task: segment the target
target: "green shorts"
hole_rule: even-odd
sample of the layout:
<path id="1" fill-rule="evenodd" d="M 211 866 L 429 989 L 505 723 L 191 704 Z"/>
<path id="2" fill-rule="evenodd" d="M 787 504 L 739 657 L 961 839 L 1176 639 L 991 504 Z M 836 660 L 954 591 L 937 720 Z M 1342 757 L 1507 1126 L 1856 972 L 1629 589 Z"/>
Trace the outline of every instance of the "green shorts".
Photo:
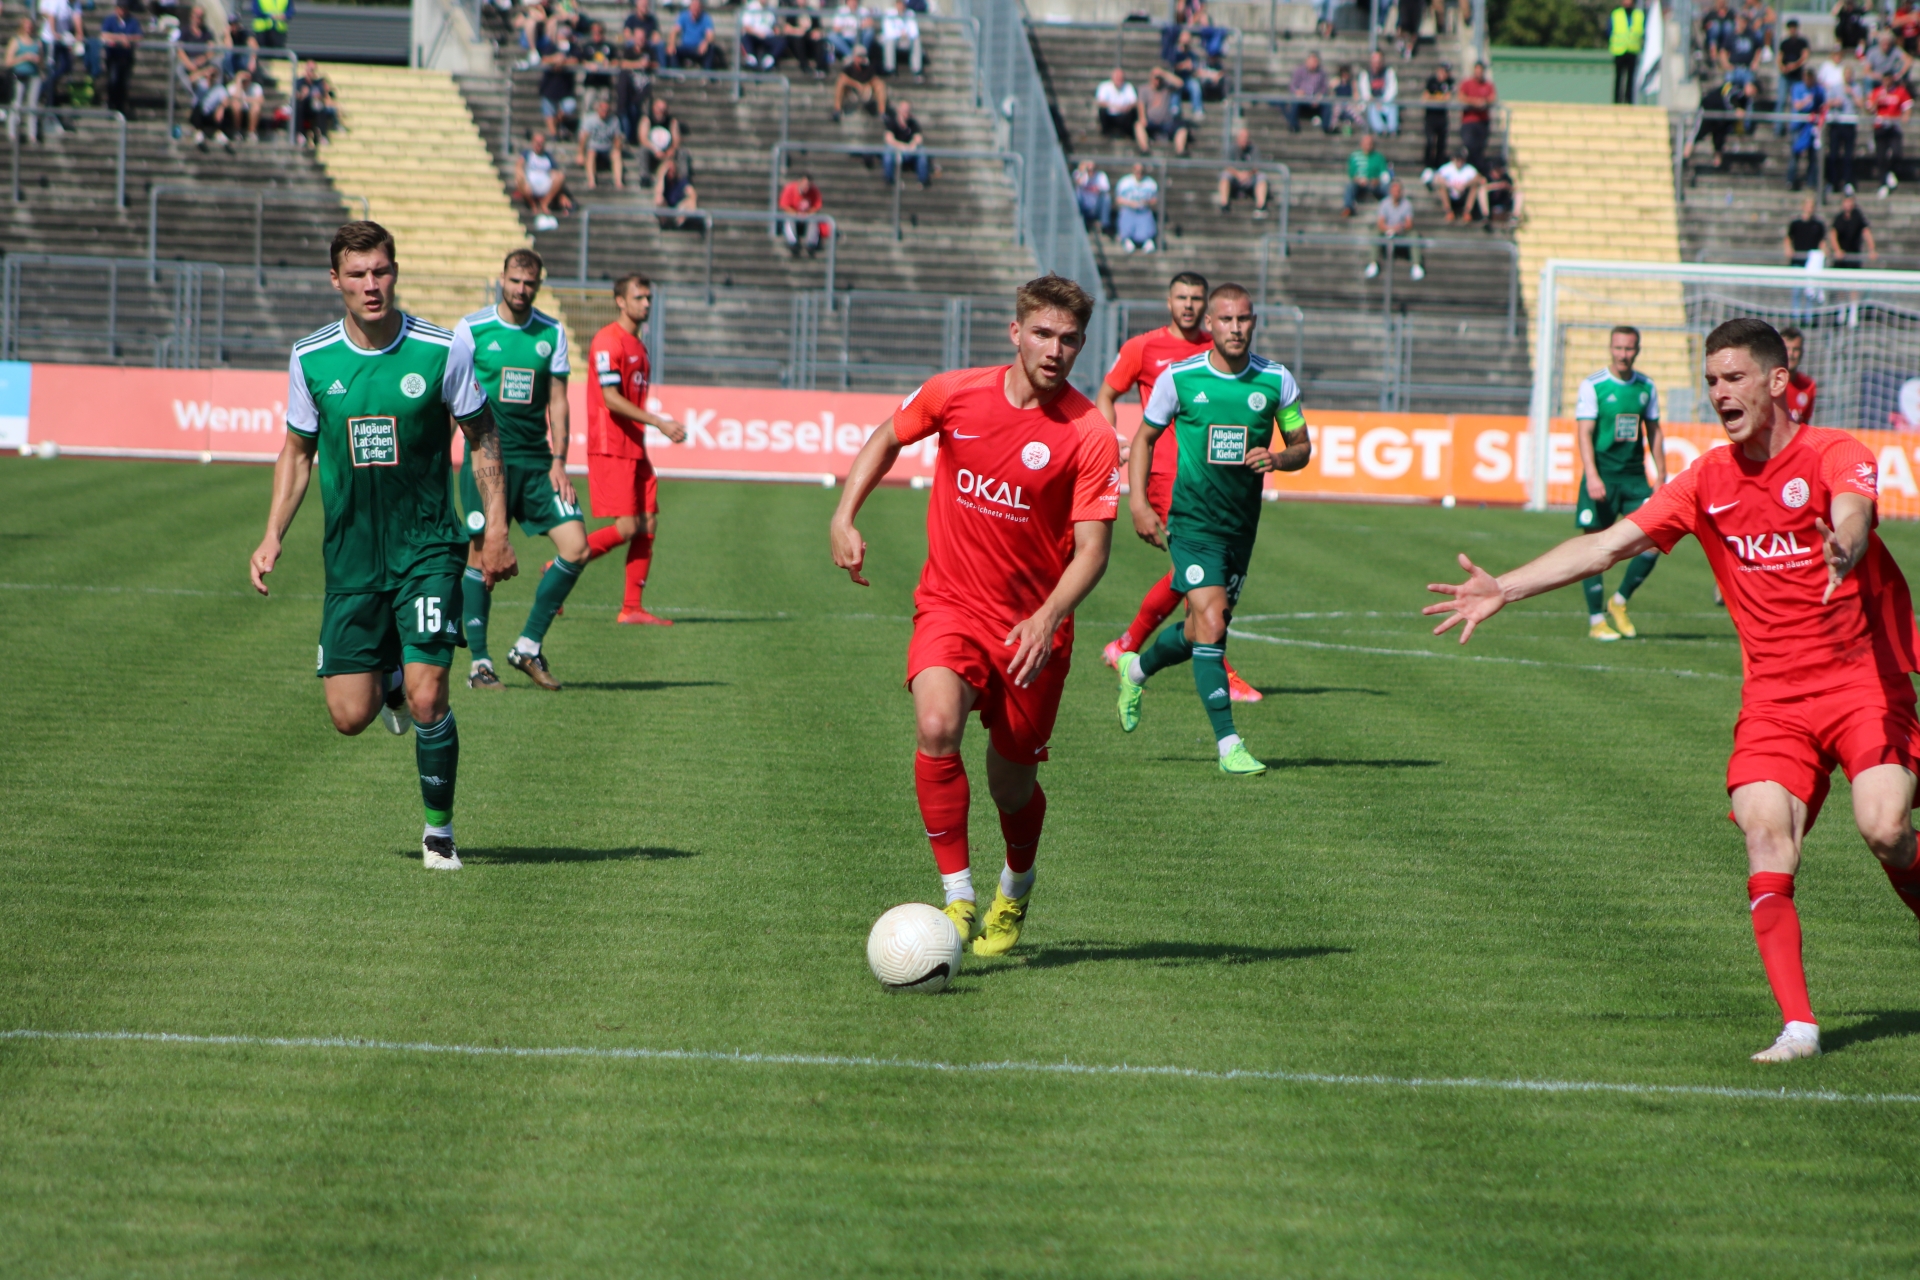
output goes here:
<path id="1" fill-rule="evenodd" d="M 455 648 L 465 646 L 460 630 L 459 585 L 463 568 L 453 567 L 449 571 L 417 577 L 392 592 L 329 593 L 324 598 L 319 645 L 317 675 L 324 676 L 393 670 L 405 662 L 450 667 Z"/>
<path id="2" fill-rule="evenodd" d="M 1233 545 L 1187 540 L 1171 535 L 1168 540 L 1173 565 L 1172 588 L 1182 594 L 1199 587 L 1218 586 L 1226 588 L 1229 609 L 1234 606 L 1243 587 L 1253 548 L 1252 543 Z"/>
<path id="3" fill-rule="evenodd" d="M 1578 503 L 1576 509 L 1576 524 L 1584 532 L 1596 532 L 1609 528 L 1620 519 L 1634 512 L 1652 496 L 1651 488 L 1643 478 L 1639 480 L 1602 477 L 1607 489 L 1606 497 L 1596 502 L 1589 496 L 1584 475 L 1578 482 Z"/>
<path id="4" fill-rule="evenodd" d="M 563 523 L 583 520 L 579 507 L 563 501 L 553 488 L 549 467 L 506 462 L 503 466 L 508 518 L 529 535 L 540 535 Z M 463 462 L 459 475 L 460 504 L 469 538 L 477 539 L 486 531 L 483 505 L 473 474 L 470 454 Z"/>

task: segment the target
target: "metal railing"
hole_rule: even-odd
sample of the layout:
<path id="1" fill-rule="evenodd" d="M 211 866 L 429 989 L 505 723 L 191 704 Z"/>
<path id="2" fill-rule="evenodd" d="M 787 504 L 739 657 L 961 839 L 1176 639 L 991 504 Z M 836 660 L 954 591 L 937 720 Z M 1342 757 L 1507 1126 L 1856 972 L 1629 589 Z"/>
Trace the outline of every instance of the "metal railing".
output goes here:
<path id="1" fill-rule="evenodd" d="M 1014 167 L 1015 230 L 1018 241 L 1024 243 L 1025 220 L 1023 215 L 1025 156 L 1013 151 L 981 149 L 920 147 L 910 150 L 891 148 L 899 159 L 891 192 L 891 226 L 894 239 L 901 240 L 901 204 L 907 157 L 925 156 L 931 159 L 996 159 Z M 771 148 L 769 178 L 769 213 L 777 212 L 778 193 L 784 173 L 786 156 L 796 153 L 817 153 L 846 155 L 864 158 L 883 158 L 890 149 L 887 145 L 798 142 L 782 141 Z"/>
<path id="2" fill-rule="evenodd" d="M 257 285 L 265 287 L 263 250 L 264 205 L 269 202 L 277 203 L 338 205 L 343 202 L 357 201 L 362 205 L 362 218 L 370 218 L 370 204 L 366 196 L 326 191 L 288 191 L 220 183 L 194 184 L 161 183 L 149 187 L 147 226 L 147 260 L 150 280 L 158 257 L 158 210 L 161 196 L 170 195 L 217 200 L 250 199 L 253 204 L 253 271 Z"/>
<path id="3" fill-rule="evenodd" d="M 1519 257 L 1518 247 L 1513 242 L 1501 239 L 1471 239 L 1460 237 L 1387 236 L 1378 234 L 1346 235 L 1331 233 L 1289 232 L 1284 236 L 1274 233 L 1262 238 L 1257 295 L 1258 304 L 1265 305 L 1269 292 L 1270 262 L 1274 246 L 1278 244 L 1284 258 L 1292 245 L 1362 248 L 1417 247 L 1424 252 L 1437 249 L 1443 252 L 1500 253 L 1509 260 L 1505 317 L 1505 331 L 1509 341 L 1517 337 Z M 1392 269 L 1389 255 L 1389 269 L 1383 273 L 1383 309 L 1390 311 L 1392 306 Z"/>
<path id="4" fill-rule="evenodd" d="M 657 219 L 664 229 L 672 220 L 692 220 L 702 223 L 704 246 L 704 292 L 709 303 L 713 302 L 714 226 L 716 222 L 770 223 L 770 234 L 778 236 L 780 224 L 789 221 L 810 226 L 817 224 L 823 226 L 826 251 L 825 275 L 822 292 L 828 310 L 832 311 L 836 274 L 836 247 L 840 238 L 835 220 L 826 214 L 799 214 L 783 211 L 766 212 L 755 210 L 705 209 L 680 210 L 668 207 L 651 206 L 635 209 L 581 208 L 579 223 L 576 281 L 589 282 L 591 230 L 596 214 L 603 223 L 610 219 L 633 221 Z"/>
<path id="5" fill-rule="evenodd" d="M 925 37 L 925 27 L 946 25 L 960 28 L 970 36 L 973 49 L 977 51 L 980 45 L 980 24 L 975 18 L 963 16 L 946 16 L 927 13 L 912 14 Z M 820 21 L 823 39 L 830 25 L 832 15 L 828 10 L 781 6 L 769 10 L 777 18 L 807 16 Z M 976 53 L 970 68 L 971 81 L 970 92 L 974 106 L 983 105 L 980 61 Z M 733 67 L 738 68 L 744 65 L 744 28 L 736 25 Z M 880 43 L 877 29 L 873 43 Z M 739 96 L 736 86 L 735 98 Z"/>
<path id="6" fill-rule="evenodd" d="M 126 208 L 127 138 L 127 118 L 120 112 L 103 108 L 59 108 L 31 107 L 18 109 L 18 113 L 61 120 L 70 118 L 111 120 L 116 124 L 115 207 Z M 24 200 L 20 177 L 20 131 L 15 107 L 0 108 L 0 115 L 8 124 L 10 136 L 10 174 L 12 199 L 16 204 Z"/>
<path id="7" fill-rule="evenodd" d="M 1830 122 L 1825 119 L 1825 112 L 1810 113 L 1743 111 L 1714 111 L 1696 109 L 1689 111 L 1673 111 L 1669 113 L 1672 144 L 1674 194 L 1677 203 L 1685 204 L 1689 169 L 1697 173 L 1702 166 L 1692 163 L 1690 154 L 1695 144 L 1707 135 L 1706 123 L 1724 120 L 1732 132 L 1743 124 L 1760 123 L 1791 126 L 1813 124 L 1811 193 L 1820 207 L 1826 204 L 1825 164 L 1826 160 L 1825 129 Z M 1749 153 L 1729 153 L 1767 156 L 1766 151 Z M 1872 125 L 1870 117 L 1854 123 Z"/>
<path id="8" fill-rule="evenodd" d="M 739 100 L 743 84 L 777 86 L 780 99 L 780 139 L 785 142 L 790 132 L 792 88 L 786 76 L 776 73 L 742 72 L 737 70 L 659 69 L 647 73 L 654 81 L 699 83 L 730 82 L 733 87 L 732 97 Z M 541 68 L 522 69 L 516 68 L 504 73 L 503 107 L 500 140 L 500 154 L 511 159 L 516 150 L 513 133 L 514 113 L 514 88 L 519 78 L 543 76 L 544 72 Z M 579 76 L 588 73 L 582 68 L 572 68 L 575 74 L 577 95 Z M 612 74 L 625 74 L 617 69 Z"/>
<path id="9" fill-rule="evenodd" d="M 226 267 L 216 263 L 173 261 L 158 264 L 152 286 L 142 289 L 151 265 L 143 260 L 71 255 L 7 254 L 0 272 L 0 360 L 20 359 L 24 342 L 102 342 L 108 361 L 117 360 L 131 343 L 151 346 L 155 367 L 198 368 L 210 353 L 216 360 L 225 343 Z M 48 288 L 67 288 L 78 278 L 103 273 L 105 288 L 87 308 L 87 316 L 99 324 L 97 333 L 65 323 L 37 308 L 23 317 L 28 272 L 37 268 L 56 274 L 47 280 Z M 163 323 L 153 327 L 131 326 L 123 315 L 136 291 L 142 295 L 142 309 L 149 316 L 165 316 Z M 214 278 L 214 314 L 209 335 L 205 310 L 206 281 Z"/>
<path id="10" fill-rule="evenodd" d="M 1260 162 L 1249 165 L 1240 165 L 1231 160 L 1217 161 L 1122 154 L 1087 155 L 1081 154 L 1074 157 L 1076 163 L 1091 161 L 1100 169 L 1126 169 L 1137 163 L 1158 172 L 1162 198 L 1171 184 L 1169 178 L 1171 172 L 1204 172 L 1219 176 L 1229 169 L 1253 171 L 1269 180 L 1271 204 L 1273 187 L 1278 187 L 1278 225 L 1275 232 L 1284 240 L 1290 229 L 1290 211 L 1293 200 L 1292 172 L 1287 164 L 1275 162 Z"/>
<path id="11" fill-rule="evenodd" d="M 1177 28 L 1181 25 L 1171 21 L 1161 24 L 1134 22 L 1061 21 L 1029 18 L 1028 23 L 1031 30 L 1111 30 L 1115 34 L 1112 67 L 1123 67 L 1127 34 L 1152 35 L 1157 43 L 1164 43 L 1164 31 L 1168 28 Z M 1223 97 L 1228 100 L 1241 93 L 1244 83 L 1244 60 L 1245 34 L 1241 29 L 1214 22 L 1211 29 L 1226 33 L 1222 48 L 1231 47 L 1231 68 L 1217 68 L 1229 77 L 1230 88 L 1223 90 Z M 1156 48 L 1155 65 L 1162 65 Z"/>
<path id="12" fill-rule="evenodd" d="M 1290 369 L 1299 380 L 1304 377 L 1306 315 L 1298 306 L 1274 304 L 1255 308 L 1259 323 L 1254 346 L 1271 349 L 1261 335 L 1271 335 L 1278 324 L 1290 325 L 1292 337 Z M 1168 323 L 1167 302 L 1163 299 L 1146 299 L 1116 300 L 1110 304 L 1116 317 L 1117 332 L 1122 341 Z M 1137 317 L 1142 313 L 1152 319 L 1149 323 L 1137 323 Z"/>

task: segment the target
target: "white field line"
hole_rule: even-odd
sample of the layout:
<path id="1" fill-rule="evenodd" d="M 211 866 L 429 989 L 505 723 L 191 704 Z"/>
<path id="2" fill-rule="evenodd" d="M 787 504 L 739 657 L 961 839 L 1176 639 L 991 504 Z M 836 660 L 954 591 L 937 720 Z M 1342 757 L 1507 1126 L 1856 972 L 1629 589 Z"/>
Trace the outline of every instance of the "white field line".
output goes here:
<path id="1" fill-rule="evenodd" d="M 1637 675 L 1668 675 L 1676 677 L 1715 680 L 1740 680 L 1738 676 L 1682 669 L 1560 662 L 1491 655 L 1455 654 L 1425 650 L 1408 650 L 1269 636 L 1236 628 L 1229 628 L 1230 637 L 1276 645 L 1374 655 L 1450 661 L 1458 661 Z"/>
<path id="2" fill-rule="evenodd" d="M 1341 1087 L 1474 1090 L 1517 1093 L 1695 1097 L 1711 1099 L 1891 1105 L 1920 1105 L 1920 1094 L 1864 1094 L 1833 1091 L 1579 1081 L 1357 1075 L 1253 1069 L 1212 1070 L 1122 1063 L 1109 1065 L 1007 1061 L 963 1063 L 855 1056 L 576 1046 L 526 1047 L 397 1042 L 345 1037 L 278 1037 L 114 1031 L 102 1032 L 19 1029 L 0 1032 L 0 1041 L 125 1042 L 207 1047 L 316 1049 L 510 1058 L 719 1063 L 750 1066 L 781 1066 L 887 1070 L 943 1074 L 1015 1074 L 1168 1078 L 1208 1082 L 1252 1081 Z"/>

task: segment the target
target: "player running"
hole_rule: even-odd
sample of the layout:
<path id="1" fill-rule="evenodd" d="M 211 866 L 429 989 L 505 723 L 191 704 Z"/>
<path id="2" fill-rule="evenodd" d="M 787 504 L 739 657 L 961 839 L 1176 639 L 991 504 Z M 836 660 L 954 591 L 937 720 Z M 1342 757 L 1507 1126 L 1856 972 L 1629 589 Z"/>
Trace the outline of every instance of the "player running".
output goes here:
<path id="1" fill-rule="evenodd" d="M 450 413 L 462 426 L 486 523 L 478 564 L 484 588 L 516 574 L 508 538 L 499 439 L 485 397 L 451 333 L 394 309 L 397 261 L 392 236 L 375 222 L 342 225 L 331 245 L 331 283 L 341 294 L 346 316 L 294 344 L 290 361 L 286 440 L 276 462 L 267 531 L 250 560 L 251 582 L 262 593 L 318 465 L 325 522 L 323 553 L 326 581 L 317 663 L 329 713 L 338 732 L 356 736 L 379 716 L 396 735 L 416 729 L 416 761 L 426 820 L 421 849 L 427 869 L 460 869 L 452 825 L 460 740 L 448 702 L 448 669 L 460 637 L 458 601 L 466 544 L 449 492 Z"/>
<path id="2" fill-rule="evenodd" d="M 561 690 L 542 651 L 544 637 L 588 559 L 586 533 L 566 464 L 570 436 L 567 393 L 569 359 L 565 331 L 557 320 L 532 306 L 542 283 L 544 261 L 533 250 L 522 248 L 507 254 L 500 278 L 501 302 L 459 320 L 452 336 L 457 357 L 471 364 L 498 429 L 508 516 L 530 535 L 548 534 L 556 555 L 546 566 L 525 624 L 506 660 L 544 690 Z M 502 690 L 486 645 L 491 599 L 480 566 L 480 552 L 488 527 L 468 454 L 459 472 L 461 502 L 470 542 L 460 607 L 472 656 L 468 687 L 483 690 Z"/>
<path id="3" fill-rule="evenodd" d="M 1005 865 L 974 953 L 1000 956 L 1016 945 L 1028 909 L 1047 799 L 1037 782 L 1037 764 L 1045 759 L 1071 657 L 1074 611 L 1106 568 L 1118 498 L 1118 440 L 1089 401 L 1067 383 L 1095 304 L 1075 282 L 1050 274 L 1020 287 L 1010 334 L 1017 358 L 1008 366 L 951 371 L 932 378 L 907 397 L 856 456 L 829 531 L 834 562 L 861 586 L 866 543 L 852 521 L 905 446 L 937 433 L 939 446 L 928 517 L 928 556 L 920 578 L 906 671 L 917 723 L 916 794 L 943 885 L 947 912 L 964 942 L 973 938 L 977 913 L 968 848 L 969 783 L 959 752 L 968 714 L 976 709 L 988 733 L 987 782 L 1006 841 Z"/>
<path id="4" fill-rule="evenodd" d="M 1653 493 L 1646 479 L 1646 454 L 1650 448 L 1659 484 L 1665 486 L 1667 474 L 1657 390 L 1649 377 L 1633 368 L 1640 352 L 1640 331 L 1629 325 L 1614 326 L 1609 339 L 1610 366 L 1582 381 L 1576 400 L 1577 441 L 1583 466 L 1575 521 L 1583 531 L 1596 532 L 1612 527 L 1617 520 L 1638 509 Z M 1583 584 L 1590 617 L 1590 639 L 1605 642 L 1638 636 L 1625 606 L 1659 561 L 1656 552 L 1649 551 L 1630 562 L 1620 586 L 1610 601 L 1606 599 L 1603 574 L 1592 575 Z"/>
<path id="5" fill-rule="evenodd" d="M 1726 778 L 1734 819 L 1746 839 L 1751 920 L 1763 964 L 1786 1026 L 1773 1045 L 1752 1056 L 1755 1062 L 1785 1062 L 1819 1053 L 1819 1033 L 1807 992 L 1793 888 L 1804 836 L 1817 819 L 1836 765 L 1850 778 L 1855 823 L 1905 904 L 1920 916 L 1920 871 L 1911 821 L 1920 735 L 1910 674 L 1919 669 L 1912 604 L 1906 580 L 1876 533 L 1877 466 L 1873 452 L 1844 432 L 1797 424 L 1789 416 L 1787 356 L 1779 335 L 1763 321 L 1743 318 L 1722 323 L 1706 340 L 1705 379 L 1711 401 L 1733 445 L 1705 454 L 1636 512 L 1604 533 L 1577 537 L 1496 580 L 1461 554 L 1468 581 L 1428 588 L 1454 598 L 1424 611 L 1448 615 L 1436 635 L 1464 621 L 1461 643 L 1506 604 L 1561 587 L 1631 556 L 1672 549 L 1689 531 L 1699 538 L 1741 640 L 1745 681 Z"/>
<path id="6" fill-rule="evenodd" d="M 1238 284 L 1223 284 L 1211 292 L 1205 318 L 1213 349 L 1174 363 L 1155 382 L 1129 462 L 1130 512 L 1137 535 L 1172 554 L 1172 588 L 1184 595 L 1188 607 L 1184 626 L 1164 629 L 1145 653 L 1121 655 L 1118 714 L 1124 731 L 1138 728 L 1145 681 L 1157 670 L 1192 660 L 1195 685 L 1215 733 L 1221 771 L 1238 775 L 1262 775 L 1267 766 L 1250 752 L 1235 729 L 1223 654 L 1232 610 L 1243 586 L 1258 530 L 1266 472 L 1296 471 L 1308 464 L 1311 448 L 1296 382 L 1287 369 L 1250 352 L 1256 321 L 1251 295 Z M 1149 468 L 1156 463 L 1158 438 L 1171 426 L 1179 457 L 1165 519 L 1148 499 Z M 1284 447 L 1272 448 L 1276 429 Z"/>
<path id="7" fill-rule="evenodd" d="M 650 568 L 658 511 L 656 474 L 646 451 L 645 428 L 653 426 L 675 444 L 685 441 L 685 429 L 672 418 L 653 413 L 646 408 L 650 378 L 649 355 L 639 332 L 650 316 L 653 291 L 647 277 L 630 273 L 613 282 L 616 319 L 598 332 L 590 345 L 589 360 L 596 386 L 587 394 L 589 491 L 594 515 L 615 520 L 587 537 L 588 559 L 595 559 L 621 545 L 627 545 L 623 606 L 615 620 L 620 623 L 671 626 L 671 621 L 644 610 L 642 595 Z"/>
<path id="8" fill-rule="evenodd" d="M 1170 279 L 1166 301 L 1169 324 L 1129 339 L 1122 345 L 1113 365 L 1096 392 L 1096 408 L 1117 431 L 1117 401 L 1131 390 L 1136 390 L 1143 408 L 1160 374 L 1174 362 L 1208 350 L 1212 344 L 1203 322 L 1209 288 L 1205 277 L 1193 272 L 1181 272 Z M 1172 588 L 1171 572 L 1148 590 L 1130 627 L 1119 637 L 1105 646 L 1103 657 L 1108 666 L 1117 668 L 1122 654 L 1139 650 L 1181 602 L 1181 595 Z M 1179 455 L 1171 436 L 1164 436 L 1154 451 L 1148 494 L 1149 505 L 1165 521 Z M 1259 702 L 1263 697 L 1228 664 L 1228 687 L 1232 701 Z"/>

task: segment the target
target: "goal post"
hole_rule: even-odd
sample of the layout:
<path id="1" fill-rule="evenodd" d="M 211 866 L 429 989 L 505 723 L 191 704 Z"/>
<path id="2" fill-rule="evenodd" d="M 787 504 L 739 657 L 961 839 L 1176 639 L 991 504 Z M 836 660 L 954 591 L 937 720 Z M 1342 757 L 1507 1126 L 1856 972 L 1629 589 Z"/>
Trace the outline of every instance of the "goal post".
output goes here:
<path id="1" fill-rule="evenodd" d="M 1547 507 L 1549 482 L 1570 483 L 1552 473 L 1564 467 L 1552 437 L 1554 421 L 1570 419 L 1580 381 L 1608 364 L 1608 336 L 1614 325 L 1632 325 L 1642 331 L 1642 355 L 1637 366 L 1656 382 L 1664 422 L 1711 421 L 1701 377 L 1706 335 L 1731 317 L 1754 316 L 1780 327 L 1796 324 L 1807 336 L 1802 368 L 1818 382 L 1815 422 L 1852 430 L 1920 430 L 1920 272 L 1597 260 L 1549 259 L 1541 269 L 1537 303 L 1528 447 L 1523 454 L 1531 510 Z"/>

